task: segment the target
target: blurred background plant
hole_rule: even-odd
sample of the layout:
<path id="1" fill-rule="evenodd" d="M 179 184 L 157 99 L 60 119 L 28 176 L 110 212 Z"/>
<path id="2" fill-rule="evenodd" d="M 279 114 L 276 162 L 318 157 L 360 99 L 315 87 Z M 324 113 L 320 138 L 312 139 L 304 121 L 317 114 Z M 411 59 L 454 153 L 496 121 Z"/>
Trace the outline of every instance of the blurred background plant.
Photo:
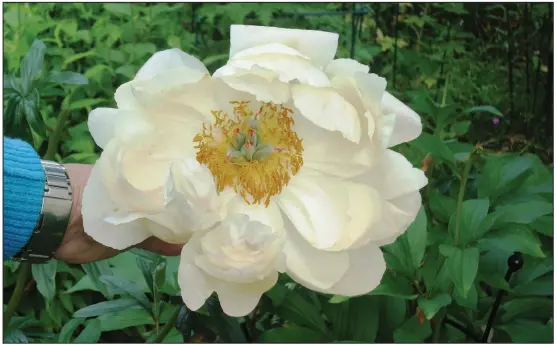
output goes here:
<path id="1" fill-rule="evenodd" d="M 553 4 L 424 3 L 376 4 L 324 3 L 133 4 L 119 3 L 4 3 L 4 136 L 20 137 L 33 144 L 41 156 L 65 163 L 94 163 L 101 152 L 89 135 L 86 122 L 88 112 L 98 106 L 114 106 L 113 94 L 117 86 L 131 79 L 142 64 L 156 51 L 175 46 L 199 58 L 213 71 L 228 60 L 229 26 L 237 23 L 332 31 L 340 33 L 338 57 L 352 57 L 370 66 L 371 71 L 387 78 L 389 90 L 421 114 L 425 132 L 415 141 L 395 148 L 428 174 L 431 183 L 423 190 L 424 208 L 407 233 L 384 249 L 388 270 L 380 286 L 371 294 L 351 299 L 314 293 L 285 278 L 265 295 L 255 312 L 239 320 L 224 316 L 214 298 L 197 313 L 183 307 L 176 278 L 179 259 L 134 250 L 105 261 L 83 265 L 71 265 L 56 261 L 31 267 L 31 279 L 22 279 L 23 264 L 4 262 L 4 307 L 15 293 L 25 295 L 4 327 L 4 342 L 322 342 L 345 341 L 376 342 L 479 342 L 485 334 L 493 342 L 553 342 Z M 19 274 L 21 289 L 16 288 Z"/>

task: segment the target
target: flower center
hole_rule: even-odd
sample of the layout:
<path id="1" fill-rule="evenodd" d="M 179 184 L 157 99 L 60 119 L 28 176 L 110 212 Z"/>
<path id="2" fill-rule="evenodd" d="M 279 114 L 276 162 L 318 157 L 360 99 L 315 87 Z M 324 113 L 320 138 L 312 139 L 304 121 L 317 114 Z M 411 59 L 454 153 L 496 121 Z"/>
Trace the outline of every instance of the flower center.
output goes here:
<path id="1" fill-rule="evenodd" d="M 303 164 L 302 153 L 303 149 L 302 142 L 291 128 L 295 121 L 291 116 L 292 111 L 284 106 L 271 103 L 262 103 L 258 111 L 254 112 L 250 109 L 248 101 L 233 101 L 233 117 L 221 110 L 211 112 L 216 120 L 214 124 L 204 124 L 202 133 L 196 135 L 193 140 L 198 150 L 196 157 L 197 161 L 207 166 L 215 179 L 217 191 L 221 192 L 227 187 L 232 187 L 249 204 L 258 204 L 263 202 L 268 207 L 271 197 L 280 193 L 283 187 L 287 185 L 291 177 L 297 173 Z"/>

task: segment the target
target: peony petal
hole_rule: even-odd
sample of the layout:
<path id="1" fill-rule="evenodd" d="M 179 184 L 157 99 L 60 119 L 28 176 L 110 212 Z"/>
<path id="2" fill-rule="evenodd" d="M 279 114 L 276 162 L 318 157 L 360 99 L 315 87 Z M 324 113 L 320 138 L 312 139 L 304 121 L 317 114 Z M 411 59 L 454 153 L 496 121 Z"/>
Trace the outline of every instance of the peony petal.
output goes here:
<path id="1" fill-rule="evenodd" d="M 263 279 L 252 283 L 233 283 L 222 281 L 215 281 L 215 290 L 219 298 L 220 303 L 223 310 L 227 315 L 234 317 L 239 317 L 244 316 L 253 311 L 264 293 L 272 288 L 278 282 L 278 273 L 274 272 Z"/>
<path id="2" fill-rule="evenodd" d="M 329 63 L 325 69 L 325 71 L 331 78 L 335 76 L 352 76 L 357 73 L 363 73 L 368 74 L 370 67 L 362 64 L 355 60 L 349 59 L 335 59 Z"/>
<path id="3" fill-rule="evenodd" d="M 415 219 L 422 205 L 421 202 L 421 194 L 418 192 L 414 192 L 407 195 L 391 200 L 386 204 L 383 218 L 377 223 L 374 229 L 391 229 L 390 234 L 389 235 L 380 237 L 378 236 L 372 239 L 377 245 L 382 246 L 392 243 L 402 234 L 407 230 L 410 225 Z"/>
<path id="4" fill-rule="evenodd" d="M 283 44 L 277 43 L 270 43 L 256 46 L 242 50 L 230 57 L 230 59 L 248 59 L 257 56 L 266 54 L 281 55 L 287 55 L 301 57 L 301 58 L 309 60 L 309 57 L 308 57 L 296 50 Z"/>
<path id="5" fill-rule="evenodd" d="M 353 296 L 362 295 L 368 293 L 374 289 L 379 285 L 384 273 L 386 270 L 386 264 L 381 251 L 378 246 L 372 243 L 363 247 L 349 251 L 350 261 L 349 268 L 340 281 L 327 291 L 327 293 L 345 296 Z"/>
<path id="6" fill-rule="evenodd" d="M 249 70 L 255 67 L 260 67 L 276 73 L 278 80 L 284 83 L 288 83 L 296 80 L 303 84 L 318 87 L 323 87 L 330 86 L 330 82 L 326 74 L 318 67 L 312 64 L 311 61 L 301 57 L 283 54 L 267 54 L 263 55 L 248 57 L 240 59 L 235 59 L 229 60 L 227 64 L 235 68 Z"/>
<path id="7" fill-rule="evenodd" d="M 251 94 L 256 96 L 256 100 L 260 102 L 272 102 L 278 104 L 286 103 L 290 97 L 290 91 L 288 85 L 276 79 L 277 75 L 273 72 L 255 66 L 250 70 L 240 69 L 225 65 L 214 73 L 213 77 L 220 79 L 233 89 Z"/>
<path id="8" fill-rule="evenodd" d="M 360 139 L 361 131 L 359 115 L 354 107 L 333 89 L 329 88 L 317 88 L 301 84 L 292 85 L 292 96 L 295 107 L 299 110 L 302 115 L 319 127 L 332 131 L 339 131 L 347 139 L 355 143 L 359 143 Z"/>
<path id="9" fill-rule="evenodd" d="M 354 178 L 354 181 L 372 186 L 386 201 L 419 190 L 425 186 L 428 182 L 423 171 L 413 167 L 411 163 L 402 155 L 392 150 L 385 150 L 375 167 L 366 173 Z"/>
<path id="10" fill-rule="evenodd" d="M 210 297 L 214 290 L 210 285 L 205 275 L 194 263 L 195 257 L 200 253 L 199 236 L 195 236 L 182 249 L 180 264 L 178 271 L 178 281 L 181 291 L 182 298 L 187 307 L 191 310 L 197 310 L 205 304 L 206 299 Z"/>
<path id="11" fill-rule="evenodd" d="M 93 168 L 90 176 L 83 193 L 82 205 L 81 209 L 83 220 L 83 225 L 86 233 L 96 241 L 102 244 L 118 250 L 122 250 L 139 243 L 152 235 L 144 225 L 144 220 L 138 219 L 129 222 L 116 225 L 110 223 L 104 220 L 114 215 L 118 210 L 117 206 L 113 204 L 110 197 L 107 193 L 105 187 L 102 183 L 99 166 L 97 163 Z"/>
<path id="12" fill-rule="evenodd" d="M 230 29 L 230 56 L 233 56 L 239 52 L 246 49 L 270 43 L 279 43 L 292 48 L 307 56 L 317 65 L 323 67 L 327 65 L 335 56 L 338 43 L 338 34 L 320 31 L 277 28 L 271 27 L 240 25 L 232 25 Z"/>
<path id="13" fill-rule="evenodd" d="M 372 116 L 376 119 L 382 116 L 383 113 L 381 101 L 386 88 L 386 79 L 374 74 L 355 73 L 354 77 L 356 78 L 357 84 L 365 106 Z"/>
<path id="14" fill-rule="evenodd" d="M 304 167 L 314 169 L 326 174 L 343 177 L 352 177 L 361 174 L 370 168 L 373 164 L 376 155 L 375 151 L 377 148 L 371 146 L 369 141 L 365 140 L 358 145 L 344 138 L 340 132 L 326 130 L 316 126 L 307 119 L 298 113 L 294 113 L 295 125 L 292 127 L 302 141 L 303 149 Z"/>
<path id="15" fill-rule="evenodd" d="M 124 141 L 137 135 L 151 130 L 152 128 L 142 117 L 134 115 L 134 113 L 111 108 L 97 108 L 92 110 L 88 118 L 88 128 L 96 144 L 101 148 L 105 148 L 109 141 L 116 137 Z"/>
<path id="16" fill-rule="evenodd" d="M 173 48 L 158 52 L 157 52 L 143 65 L 135 76 L 134 80 L 146 80 L 154 78 L 163 73 L 179 69 L 186 67 L 192 71 L 196 71 L 202 74 L 209 74 L 209 72 L 203 64 L 203 63 L 196 58 L 176 48 Z"/>
<path id="17" fill-rule="evenodd" d="M 278 196 L 277 201 L 283 212 L 286 214 L 302 237 L 318 249 L 327 249 L 334 245 L 342 235 L 343 227 L 346 220 L 346 215 L 347 199 L 345 195 L 336 195 L 327 188 L 331 180 L 318 175 L 313 175 L 306 169 L 302 168 L 300 172 L 292 178 L 287 187 Z"/>
<path id="18" fill-rule="evenodd" d="M 418 137 L 422 130 L 421 119 L 417 113 L 393 96 L 387 92 L 384 92 L 382 100 L 382 104 L 383 112 L 387 114 L 390 113 L 396 114 L 396 119 L 393 133 L 388 143 L 388 147 L 392 147 L 401 143 L 408 142 Z"/>
<path id="19" fill-rule="evenodd" d="M 282 233 L 284 230 L 283 218 L 279 208 L 275 201 L 271 201 L 268 206 L 257 204 L 249 205 L 239 196 L 237 195 L 228 202 L 227 210 L 228 208 L 227 217 L 230 217 L 239 214 L 247 215 L 250 221 L 258 222 L 271 227 L 274 231 Z"/>
<path id="20" fill-rule="evenodd" d="M 340 280 L 349 267 L 349 255 L 345 252 L 331 252 L 317 249 L 302 237 L 290 221 L 285 221 L 285 227 L 287 236 L 284 248 L 284 252 L 286 257 L 286 273 L 298 283 L 311 289 L 315 287 L 322 289 L 328 289 Z"/>

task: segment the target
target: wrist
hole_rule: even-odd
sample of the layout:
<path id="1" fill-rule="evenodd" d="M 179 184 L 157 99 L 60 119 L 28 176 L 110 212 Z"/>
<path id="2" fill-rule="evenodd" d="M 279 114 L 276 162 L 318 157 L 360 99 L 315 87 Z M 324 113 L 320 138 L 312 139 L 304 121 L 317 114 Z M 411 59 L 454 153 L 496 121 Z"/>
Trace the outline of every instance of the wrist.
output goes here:
<path id="1" fill-rule="evenodd" d="M 69 177 L 64 167 L 58 163 L 47 161 L 41 161 L 41 165 L 44 170 L 45 174 L 44 192 L 42 202 L 42 206 L 38 222 L 28 242 L 14 258 L 23 261 L 28 261 L 32 263 L 42 263 L 50 261 L 61 244 L 69 223 L 72 205 L 72 190 Z"/>

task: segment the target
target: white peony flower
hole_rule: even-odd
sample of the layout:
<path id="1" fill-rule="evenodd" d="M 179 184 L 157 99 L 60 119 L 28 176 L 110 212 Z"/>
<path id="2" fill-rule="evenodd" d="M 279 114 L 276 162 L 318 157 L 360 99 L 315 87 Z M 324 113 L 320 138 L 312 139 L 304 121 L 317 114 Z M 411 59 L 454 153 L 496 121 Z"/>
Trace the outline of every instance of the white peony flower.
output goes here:
<path id="1" fill-rule="evenodd" d="M 230 60 L 211 77 L 198 60 L 176 49 L 156 53 L 141 69 L 135 79 L 119 88 L 116 93 L 118 109 L 97 109 L 89 117 L 90 130 L 96 142 L 105 149 L 85 192 L 83 211 L 85 230 L 99 242 L 122 249 L 152 234 L 170 242 L 188 242 L 183 250 L 179 273 L 183 299 L 190 309 L 198 309 L 213 292 L 217 293 L 224 311 L 233 316 L 247 315 L 254 308 L 262 294 L 276 284 L 278 272 L 285 272 L 297 282 L 316 291 L 347 296 L 366 294 L 378 285 L 385 270 L 385 262 L 379 247 L 394 241 L 413 221 L 421 205 L 419 190 L 428 182 L 422 171 L 414 168 L 404 157 L 388 148 L 418 137 L 422 125 L 417 114 L 385 91 L 386 79 L 370 73 L 368 67 L 350 59 L 334 59 L 339 35 L 325 32 L 234 25 L 231 30 Z M 105 199 L 103 207 L 95 205 Z"/>

